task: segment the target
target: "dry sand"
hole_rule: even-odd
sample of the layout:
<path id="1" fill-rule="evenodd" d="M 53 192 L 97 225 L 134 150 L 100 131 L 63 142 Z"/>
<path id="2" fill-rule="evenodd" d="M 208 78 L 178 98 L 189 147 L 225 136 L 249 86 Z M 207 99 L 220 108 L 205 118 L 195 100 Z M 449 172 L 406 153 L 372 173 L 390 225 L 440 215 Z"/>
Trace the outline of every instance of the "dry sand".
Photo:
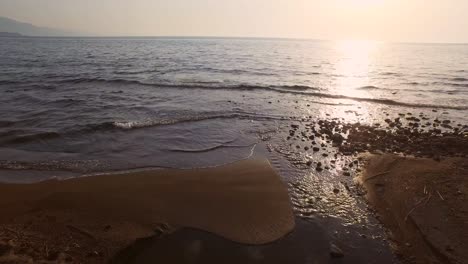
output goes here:
<path id="1" fill-rule="evenodd" d="M 447 158 L 439 162 L 431 159 L 419 158 L 406 158 L 394 155 L 374 155 L 369 157 L 367 167 L 360 180 L 368 192 L 367 197 L 376 210 L 383 223 L 389 228 L 390 236 L 395 243 L 397 251 L 407 263 L 468 263 L 468 160 L 464 158 Z"/>
<path id="2" fill-rule="evenodd" d="M 266 160 L 246 160 L 237 163 L 215 168 L 187 170 L 161 170 L 97 176 L 58 181 L 54 180 L 35 184 L 0 184 L 0 206 L 2 210 L 0 217 L 0 261 L 14 260 L 24 263 L 41 260 L 99 263 L 109 259 L 120 249 L 132 243 L 135 239 L 153 235 L 157 232 L 173 231 L 181 227 L 190 227 L 210 232 L 236 242 L 251 244 L 264 244 L 277 240 L 294 229 L 294 217 L 286 187 Z"/>

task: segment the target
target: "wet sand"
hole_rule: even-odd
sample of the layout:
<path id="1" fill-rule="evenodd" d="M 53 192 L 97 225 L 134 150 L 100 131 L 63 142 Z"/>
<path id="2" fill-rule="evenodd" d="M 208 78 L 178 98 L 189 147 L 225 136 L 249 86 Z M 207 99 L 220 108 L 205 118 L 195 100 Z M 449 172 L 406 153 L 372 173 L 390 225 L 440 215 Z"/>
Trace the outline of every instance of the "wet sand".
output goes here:
<path id="1" fill-rule="evenodd" d="M 388 246 L 384 232 L 375 228 L 373 216 L 367 211 L 361 212 L 359 203 L 365 203 L 362 190 L 353 183 L 353 177 L 364 171 L 363 182 L 369 200 L 377 212 L 377 217 L 387 228 L 396 253 L 406 263 L 464 263 L 467 233 L 466 186 L 468 137 L 465 126 L 458 124 L 451 127 L 450 122 L 436 120 L 428 126 L 420 122 L 429 118 L 421 114 L 420 119 L 409 113 L 385 120 L 385 124 L 369 126 L 342 122 L 338 120 L 294 121 L 284 127 L 284 147 L 275 148 L 267 144 L 262 157 L 268 156 L 278 170 L 274 153 L 284 154 L 286 160 L 300 170 L 299 181 L 292 179 L 289 171 L 280 172 L 289 186 L 289 196 L 285 186 L 266 160 L 249 160 L 212 169 L 147 171 L 22 185 L 0 184 L 0 204 L 2 208 L 0 219 L 0 261 L 13 258 L 19 263 L 36 260 L 94 263 L 151 263 L 155 261 L 178 263 L 227 263 L 226 258 L 233 263 L 308 263 L 312 260 L 318 263 L 398 263 Z M 374 156 L 365 163 L 361 153 L 396 153 Z M 310 174 L 312 182 L 302 181 Z M 280 140 L 281 136 L 271 136 L 272 140 Z"/>
<path id="2" fill-rule="evenodd" d="M 41 260 L 98 263 L 106 262 L 119 250 L 133 243 L 135 239 L 170 233 L 182 227 L 187 227 L 205 231 L 225 239 L 244 244 L 258 245 L 272 242 L 284 236 L 293 230 L 295 222 L 286 187 L 266 160 L 247 160 L 215 168 L 187 170 L 164 170 L 148 171 L 80 178 L 61 181 L 50 181 L 34 184 L 0 184 L 0 204 L 2 211 L 0 218 L 0 262 L 15 261 L 19 263 L 37 262 Z"/>
<path id="3" fill-rule="evenodd" d="M 468 263 L 468 205 L 467 201 L 468 193 L 468 158 L 446 158 L 440 161 L 424 158 L 403 157 L 394 155 L 372 155 L 367 157 L 367 166 L 360 179 L 367 192 L 367 198 L 374 207 L 379 218 L 389 230 L 389 237 L 393 240 L 396 251 L 406 263 Z"/>

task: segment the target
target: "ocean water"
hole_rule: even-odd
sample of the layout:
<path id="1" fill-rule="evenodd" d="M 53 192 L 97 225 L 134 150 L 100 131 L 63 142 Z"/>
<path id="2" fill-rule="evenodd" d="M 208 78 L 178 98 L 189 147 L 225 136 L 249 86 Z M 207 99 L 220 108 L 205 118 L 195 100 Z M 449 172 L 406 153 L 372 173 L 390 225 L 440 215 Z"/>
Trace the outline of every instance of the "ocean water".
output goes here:
<path id="1" fill-rule="evenodd" d="M 64 177 L 121 170 L 165 167 L 178 168 L 208 167 L 248 158 L 262 147 L 281 144 L 275 137 L 291 120 L 339 118 L 345 122 L 371 124 L 381 122 L 385 117 L 384 112 L 394 114 L 410 112 L 423 113 L 438 118 L 449 118 L 461 124 L 468 124 L 468 45 L 434 44 L 401 44 L 393 43 L 263 39 L 155 38 L 0 38 L 0 181 L 24 182 L 41 180 L 54 176 Z"/>

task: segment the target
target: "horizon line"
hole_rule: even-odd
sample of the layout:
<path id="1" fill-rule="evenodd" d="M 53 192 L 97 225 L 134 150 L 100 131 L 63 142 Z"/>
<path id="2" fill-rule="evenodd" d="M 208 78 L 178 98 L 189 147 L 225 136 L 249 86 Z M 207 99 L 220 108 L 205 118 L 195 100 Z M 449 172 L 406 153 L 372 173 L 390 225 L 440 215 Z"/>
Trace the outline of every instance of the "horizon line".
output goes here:
<path id="1" fill-rule="evenodd" d="M 289 37 L 268 37 L 238 36 L 214 36 L 192 35 L 123 35 L 71 35 L 51 36 L 43 35 L 45 36 L 34 35 L 36 36 L 28 35 L 24 35 L 19 32 L 20 36 L 12 37 L 13 38 L 19 38 L 23 37 L 30 38 L 110 38 L 137 38 L 148 39 L 152 38 L 179 39 L 239 39 L 266 40 L 282 40 L 286 41 L 290 40 L 297 41 L 312 41 L 335 42 L 352 41 L 375 42 L 379 43 L 400 44 L 434 44 L 459 45 L 468 45 L 468 42 L 451 42 L 411 41 L 390 41 L 380 40 L 349 38 L 351 39 L 329 39 L 311 38 Z M 16 33 L 14 32 L 1 32 L 4 33 Z"/>

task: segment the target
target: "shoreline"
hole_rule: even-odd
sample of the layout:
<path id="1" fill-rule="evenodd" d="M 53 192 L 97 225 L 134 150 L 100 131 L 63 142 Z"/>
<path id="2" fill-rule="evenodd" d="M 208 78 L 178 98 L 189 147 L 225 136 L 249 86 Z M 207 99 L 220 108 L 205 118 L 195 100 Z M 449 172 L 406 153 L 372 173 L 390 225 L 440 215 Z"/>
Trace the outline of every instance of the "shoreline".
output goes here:
<path id="1" fill-rule="evenodd" d="M 185 242 L 194 240 L 218 249 L 210 253 L 195 253 L 208 258 L 213 263 L 223 262 L 222 255 L 214 253 L 220 250 L 226 255 L 242 257 L 238 262 L 249 263 L 258 257 L 258 250 L 269 252 L 261 255 L 265 263 L 280 263 L 277 251 L 288 257 L 302 255 L 295 263 L 302 264 L 312 257 L 327 263 L 341 260 L 345 263 L 365 263 L 371 260 L 387 263 L 397 262 L 395 255 L 404 263 L 426 263 L 426 259 L 448 261 L 462 259 L 459 246 L 433 246 L 433 231 L 420 231 L 426 222 L 416 223 L 414 205 L 419 205 L 421 188 L 426 193 L 428 184 L 422 185 L 419 181 L 403 182 L 405 178 L 425 179 L 425 173 L 446 170 L 445 174 L 460 180 L 460 185 L 467 184 L 448 166 L 454 159 L 466 165 L 468 138 L 463 125 L 436 120 L 426 129 L 419 129 L 420 120 L 408 113 L 404 119 L 416 122 L 406 124 L 403 118 L 387 119 L 383 125 L 370 126 L 342 122 L 337 119 L 313 121 L 307 120 L 287 122 L 276 135 L 265 134 L 260 137 L 291 149 L 281 158 L 282 150 L 267 143 L 250 159 L 215 167 L 192 169 L 163 169 L 116 172 L 64 180 L 52 180 L 30 184 L 0 184 L 0 204 L 3 210 L 0 216 L 0 263 L 30 263 L 43 260 L 52 263 L 101 263 L 111 261 L 115 263 L 139 263 L 140 257 L 146 256 L 145 261 L 161 260 L 163 256 L 177 258 L 181 249 L 194 250 Z M 366 200 L 361 198 L 366 192 L 369 204 L 379 213 L 374 218 L 366 207 Z M 361 173 L 364 180 L 364 192 L 352 179 Z M 436 197 L 451 198 L 444 191 L 432 192 L 432 203 Z M 401 229 L 401 218 L 410 220 L 413 228 Z M 319 239 L 310 240 L 301 236 L 302 232 L 318 235 Z M 298 247 L 305 252 L 309 250 L 316 253 L 301 255 L 293 249 Z M 416 189 L 410 193 L 398 193 L 403 187 Z M 279 165 L 282 161 L 293 165 L 292 170 Z M 423 201 L 436 211 L 443 207 Z M 295 167 L 301 174 L 295 179 L 291 174 Z M 148 253 L 149 247 L 162 254 L 156 255 Z M 386 236 L 378 219 L 389 231 Z M 403 167 L 389 173 L 395 164 Z M 445 247 L 453 257 L 445 257 Z M 464 223 L 456 223 L 455 229 L 463 227 Z M 369 152 L 375 155 L 363 157 L 363 153 Z M 393 253 L 386 238 L 392 242 Z M 460 239 L 460 246 L 468 244 Z M 128 260 L 119 262 L 118 256 Z M 390 182 L 377 182 L 385 178 Z M 160 241 L 170 241 L 167 246 Z M 462 197 L 468 190 L 461 190 Z M 276 140 L 284 140 L 284 146 Z M 173 255 L 165 255 L 165 249 Z M 253 250 L 256 254 L 244 254 Z M 314 252 L 318 247 L 322 253 Z M 176 263 L 187 263 L 186 259 Z"/>
<path id="2" fill-rule="evenodd" d="M 267 161 L 257 159 L 243 161 L 211 169 L 175 170 L 162 170 L 72 179 L 61 181 L 48 181 L 35 184 L 0 184 L 0 204 L 3 210 L 0 220 L 0 239 L 2 251 L 0 255 L 0 263 L 10 258 L 19 262 L 46 260 L 53 261 L 65 260 L 90 263 L 100 263 L 111 258 L 119 250 L 133 243 L 135 239 L 149 237 L 158 233 L 170 233 L 182 227 L 190 227 L 206 231 L 239 243 L 258 245 L 273 242 L 292 231 L 295 224 L 293 213 L 286 187 Z"/>

